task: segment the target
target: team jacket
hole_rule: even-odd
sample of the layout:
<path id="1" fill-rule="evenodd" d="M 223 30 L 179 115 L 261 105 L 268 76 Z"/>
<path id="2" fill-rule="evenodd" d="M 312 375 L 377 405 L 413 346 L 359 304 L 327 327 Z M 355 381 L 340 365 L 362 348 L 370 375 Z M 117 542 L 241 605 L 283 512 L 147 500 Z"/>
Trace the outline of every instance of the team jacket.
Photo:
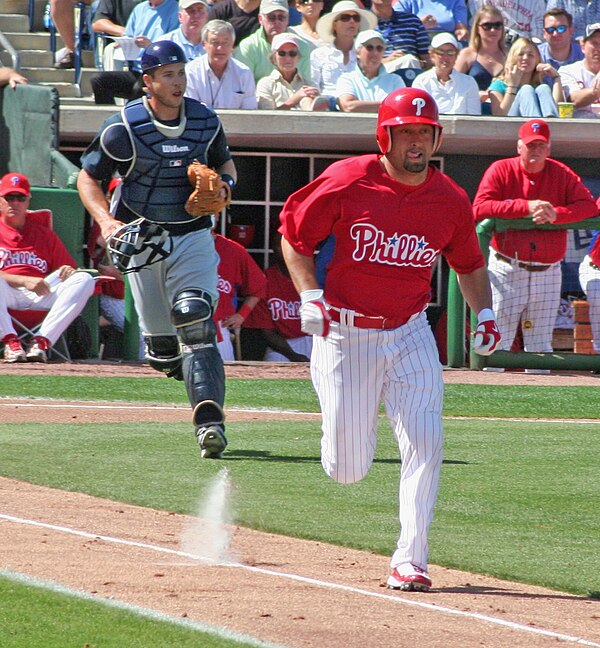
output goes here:
<path id="1" fill-rule="evenodd" d="M 405 319 L 425 309 L 429 300 L 432 269 L 441 253 L 459 274 L 471 273 L 485 264 L 476 236 L 470 200 L 464 191 L 434 166 L 430 167 L 426 180 L 416 187 L 403 185 L 387 175 L 380 164 L 378 155 L 365 155 L 336 162 L 316 179 L 289 197 L 281 213 L 281 233 L 297 252 L 306 256 L 312 256 L 318 244 L 333 233 L 336 246 L 328 266 L 324 289 L 325 299 L 334 306 L 348 308 L 365 315 Z"/>
<path id="2" fill-rule="evenodd" d="M 549 158 L 543 170 L 536 174 L 529 174 L 522 168 L 519 156 L 500 160 L 493 163 L 484 174 L 473 203 L 475 219 L 481 221 L 487 218 L 518 219 L 529 217 L 528 200 L 546 200 L 555 207 L 557 214 L 557 224 L 575 222 L 597 215 L 598 209 L 592 196 L 577 174 L 560 162 Z M 511 258 L 517 258 L 524 262 L 548 264 L 561 261 L 566 252 L 567 230 L 537 230 L 511 230 L 493 235 L 491 243 L 492 248 Z"/>
<path id="3" fill-rule="evenodd" d="M 36 277 L 44 277 L 65 264 L 75 268 L 77 265 L 58 236 L 50 228 L 27 220 L 20 232 L 0 221 L 0 270 L 17 275 Z"/>

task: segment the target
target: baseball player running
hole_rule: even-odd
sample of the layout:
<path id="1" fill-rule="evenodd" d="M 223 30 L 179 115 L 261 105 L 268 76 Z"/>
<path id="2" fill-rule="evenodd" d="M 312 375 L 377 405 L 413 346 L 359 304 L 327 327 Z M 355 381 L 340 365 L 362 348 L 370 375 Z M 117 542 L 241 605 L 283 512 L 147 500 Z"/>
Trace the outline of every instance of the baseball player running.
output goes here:
<path id="1" fill-rule="evenodd" d="M 211 216 L 193 217 L 184 209 L 191 191 L 186 168 L 195 159 L 217 170 L 224 182 L 233 187 L 236 175 L 220 120 L 214 112 L 201 103 L 184 97 L 186 85 L 184 52 L 172 41 L 158 41 L 145 50 L 141 62 L 148 97 L 128 103 L 119 114 L 108 119 L 82 157 L 83 168 L 78 179 L 78 187 L 84 204 L 99 225 L 117 266 L 130 273 L 130 283 L 146 346 L 146 358 L 152 367 L 185 382 L 193 413 L 193 421 L 202 457 L 219 458 L 227 444 L 224 432 L 223 406 L 225 389 L 223 364 L 216 347 L 213 315 L 217 302 L 217 266 L 219 261 L 211 231 Z M 116 172 L 123 176 L 120 197 L 112 216 L 99 181 L 109 179 Z"/>
<path id="2" fill-rule="evenodd" d="M 381 154 L 364 155 L 334 163 L 318 178 L 289 197 L 281 214 L 284 257 L 301 298 L 302 330 L 315 336 L 310 369 L 322 410 L 322 465 L 327 474 L 340 483 L 353 483 L 365 477 L 375 456 L 378 409 L 382 398 L 398 443 L 402 464 L 399 488 L 400 537 L 392 557 L 388 588 L 426 591 L 432 586 L 428 569 L 428 531 L 433 515 L 442 460 L 442 371 L 434 339 L 424 311 L 429 301 L 432 268 L 441 253 L 458 274 L 462 293 L 479 319 L 473 341 L 476 353 L 490 355 L 500 340 L 491 306 L 491 293 L 483 257 L 477 241 L 470 203 L 466 193 L 428 161 L 440 146 L 442 129 L 434 99 L 422 90 L 403 88 L 390 93 L 380 105 L 376 135 Z M 322 292 L 317 286 L 313 254 L 318 244 L 332 233 L 335 238 L 335 248 Z"/>

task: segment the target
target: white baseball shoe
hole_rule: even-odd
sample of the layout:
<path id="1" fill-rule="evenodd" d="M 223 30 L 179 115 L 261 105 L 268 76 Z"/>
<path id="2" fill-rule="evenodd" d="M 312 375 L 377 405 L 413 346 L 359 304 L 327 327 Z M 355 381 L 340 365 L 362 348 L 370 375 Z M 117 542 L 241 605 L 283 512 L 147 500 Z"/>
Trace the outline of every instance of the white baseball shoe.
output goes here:
<path id="1" fill-rule="evenodd" d="M 201 458 L 216 459 L 221 458 L 227 444 L 223 429 L 221 425 L 216 424 L 214 425 L 209 425 L 197 428 L 195 433 L 201 450 Z"/>
<path id="2" fill-rule="evenodd" d="M 18 338 L 15 334 L 9 334 L 4 337 L 2 341 L 4 345 L 4 358 L 7 363 L 24 362 L 27 360 L 25 351 L 22 346 Z"/>
<path id="3" fill-rule="evenodd" d="M 49 341 L 45 337 L 39 336 L 35 336 L 33 339 L 33 343 L 26 355 L 27 361 L 46 363 L 48 360 L 48 355 L 47 353 L 50 347 Z"/>
<path id="4" fill-rule="evenodd" d="M 416 566 L 409 563 L 405 563 L 393 569 L 387 581 L 387 588 L 407 591 L 422 591 L 426 592 L 430 590 L 432 583 L 431 579 L 426 571 Z"/>

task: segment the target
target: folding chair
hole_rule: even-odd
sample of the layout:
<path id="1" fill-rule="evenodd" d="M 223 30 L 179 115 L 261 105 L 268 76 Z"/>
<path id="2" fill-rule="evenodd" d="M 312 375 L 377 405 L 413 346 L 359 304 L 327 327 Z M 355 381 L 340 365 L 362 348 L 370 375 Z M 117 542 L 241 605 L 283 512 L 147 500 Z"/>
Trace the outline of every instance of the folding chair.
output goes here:
<path id="1" fill-rule="evenodd" d="M 28 341 L 37 334 L 43 320 L 47 316 L 48 310 L 17 310 L 9 309 L 9 314 L 12 320 L 20 340 L 24 341 Z M 27 212 L 27 218 L 33 221 L 52 229 L 52 214 L 51 210 L 45 209 L 33 211 Z M 71 361 L 71 357 L 69 351 L 65 333 L 63 333 L 55 345 L 50 348 L 50 357 L 54 354 L 66 361 Z M 56 347 L 60 345 L 62 351 Z"/>

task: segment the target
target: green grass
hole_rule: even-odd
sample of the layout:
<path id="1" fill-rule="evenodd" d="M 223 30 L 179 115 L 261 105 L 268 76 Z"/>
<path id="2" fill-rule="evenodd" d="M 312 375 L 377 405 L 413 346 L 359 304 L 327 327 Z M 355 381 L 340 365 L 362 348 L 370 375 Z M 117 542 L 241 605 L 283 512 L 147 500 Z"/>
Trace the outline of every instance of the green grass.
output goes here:
<path id="1" fill-rule="evenodd" d="M 0 425 L 1 474 L 26 481 L 181 513 L 194 512 L 208 482 L 224 465 L 229 467 L 234 489 L 235 521 L 243 526 L 389 554 L 397 536 L 397 449 L 385 421 L 381 422 L 380 442 L 374 467 L 363 482 L 346 487 L 327 479 L 320 466 L 318 422 L 285 422 L 285 426 L 277 422 L 229 423 L 230 447 L 223 462 L 201 462 L 188 424 L 112 425 L 53 424 Z M 446 422 L 446 458 L 431 539 L 431 562 L 581 594 L 600 590 L 600 518 L 598 425 L 467 421 Z M 45 461 L 31 461 L 32 457 L 43 457 Z"/>
<path id="2" fill-rule="evenodd" d="M 108 648 L 171 648 L 175 646 L 179 648 L 232 648 L 250 644 L 227 639 L 159 620 L 150 619 L 127 611 L 116 609 L 91 601 L 81 600 L 67 594 L 47 591 L 35 586 L 0 578 L 0 645 L 5 648 L 80 648 L 84 646 Z"/>
<path id="3" fill-rule="evenodd" d="M 448 416 L 464 416 L 544 418 L 598 418 L 598 387 L 577 387 L 480 385 L 446 384 L 444 414 Z M 22 397 L 95 400 L 101 399 L 118 401 L 155 402 L 177 404 L 188 403 L 182 383 L 160 377 L 154 378 L 119 378 L 67 376 L 20 376 L 14 375 L 0 376 L 0 394 L 6 397 Z M 309 381 L 296 379 L 279 380 L 257 379 L 231 379 L 227 381 L 226 406 L 276 408 L 315 412 L 319 410 L 317 397 Z"/>

